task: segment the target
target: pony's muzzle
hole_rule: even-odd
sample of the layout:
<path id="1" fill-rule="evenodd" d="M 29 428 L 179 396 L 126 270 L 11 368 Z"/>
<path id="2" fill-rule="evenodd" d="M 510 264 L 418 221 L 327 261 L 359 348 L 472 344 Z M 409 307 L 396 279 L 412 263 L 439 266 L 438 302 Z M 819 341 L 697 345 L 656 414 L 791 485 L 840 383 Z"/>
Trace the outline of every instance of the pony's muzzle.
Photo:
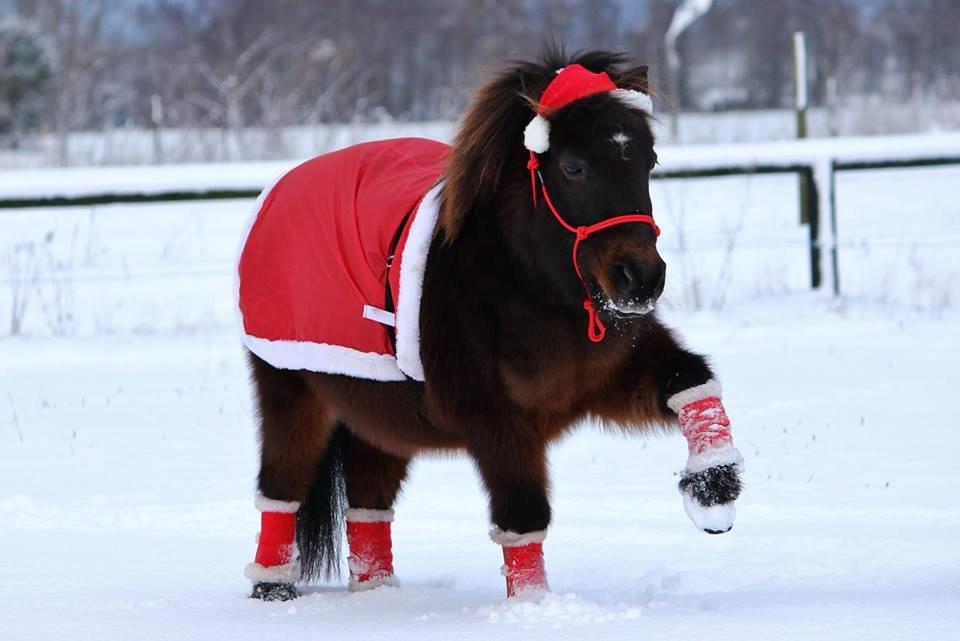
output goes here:
<path id="1" fill-rule="evenodd" d="M 639 261 L 631 257 L 624 256 L 612 262 L 609 267 L 609 282 L 613 285 L 612 300 L 618 310 L 629 312 L 634 307 L 639 307 L 651 304 L 659 298 L 663 291 L 665 283 L 666 266 L 664 262 L 659 256 L 655 256 L 653 260 L 645 260 Z"/>

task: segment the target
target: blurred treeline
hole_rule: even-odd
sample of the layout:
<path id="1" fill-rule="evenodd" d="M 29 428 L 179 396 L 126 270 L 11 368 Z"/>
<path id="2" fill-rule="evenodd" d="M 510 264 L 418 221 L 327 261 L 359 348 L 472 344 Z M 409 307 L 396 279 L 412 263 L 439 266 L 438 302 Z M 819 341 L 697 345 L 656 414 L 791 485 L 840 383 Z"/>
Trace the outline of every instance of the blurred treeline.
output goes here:
<path id="1" fill-rule="evenodd" d="M 664 35 L 678 0 L 0 0 L 0 130 L 66 132 L 124 126 L 153 127 L 271 127 L 295 124 L 396 119 L 419 120 L 455 118 L 481 78 L 505 59 L 535 55 L 545 40 L 556 37 L 570 48 L 599 47 L 621 50 L 648 64 L 663 95 Z M 792 97 L 791 32 L 803 29 L 809 36 L 811 103 L 821 105 L 871 97 L 887 101 L 956 99 L 960 93 L 960 2 L 955 0 L 717 0 L 710 12 L 680 37 L 681 68 L 678 95 L 665 97 L 686 110 L 787 107 Z"/>

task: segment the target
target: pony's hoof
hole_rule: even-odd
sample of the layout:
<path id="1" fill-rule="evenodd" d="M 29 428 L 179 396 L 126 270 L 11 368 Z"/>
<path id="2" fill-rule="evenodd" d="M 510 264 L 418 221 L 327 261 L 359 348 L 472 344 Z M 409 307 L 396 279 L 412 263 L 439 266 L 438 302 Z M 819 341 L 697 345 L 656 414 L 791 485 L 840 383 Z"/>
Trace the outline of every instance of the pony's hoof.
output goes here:
<path id="1" fill-rule="evenodd" d="M 293 584 L 285 583 L 271 583 L 261 582 L 254 585 L 251 598 L 266 601 L 287 601 L 295 599 L 299 596 Z"/>
<path id="2" fill-rule="evenodd" d="M 684 509 L 695 525 L 704 532 L 711 534 L 722 534 L 731 531 L 736 512 L 734 502 L 742 490 L 742 484 L 739 477 L 739 470 L 736 464 L 711 467 L 699 472 L 684 474 L 679 486 L 683 497 Z"/>
<path id="3" fill-rule="evenodd" d="M 717 530 L 706 528 L 704 528 L 704 532 L 715 535 L 722 534 L 729 532 L 732 528 L 732 526 L 731 526 L 724 530 Z"/>

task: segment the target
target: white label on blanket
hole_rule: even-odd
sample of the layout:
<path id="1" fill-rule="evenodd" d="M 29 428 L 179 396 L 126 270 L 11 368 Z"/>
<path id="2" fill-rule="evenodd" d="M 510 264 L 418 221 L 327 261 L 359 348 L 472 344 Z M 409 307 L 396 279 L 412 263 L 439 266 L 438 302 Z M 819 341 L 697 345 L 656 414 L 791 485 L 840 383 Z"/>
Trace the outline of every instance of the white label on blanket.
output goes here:
<path id="1" fill-rule="evenodd" d="M 395 314 L 379 308 L 364 304 L 362 317 L 391 327 L 395 327 Z"/>

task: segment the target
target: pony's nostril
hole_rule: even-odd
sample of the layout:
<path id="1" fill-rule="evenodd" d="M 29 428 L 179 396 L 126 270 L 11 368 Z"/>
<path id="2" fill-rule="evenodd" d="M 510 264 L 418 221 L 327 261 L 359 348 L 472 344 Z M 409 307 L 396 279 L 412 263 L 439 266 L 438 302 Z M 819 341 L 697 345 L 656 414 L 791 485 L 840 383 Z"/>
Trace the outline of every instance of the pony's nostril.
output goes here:
<path id="1" fill-rule="evenodd" d="M 617 291 L 623 294 L 629 294 L 638 284 L 638 275 L 633 266 L 625 262 L 617 261 L 611 265 L 611 276 Z"/>

